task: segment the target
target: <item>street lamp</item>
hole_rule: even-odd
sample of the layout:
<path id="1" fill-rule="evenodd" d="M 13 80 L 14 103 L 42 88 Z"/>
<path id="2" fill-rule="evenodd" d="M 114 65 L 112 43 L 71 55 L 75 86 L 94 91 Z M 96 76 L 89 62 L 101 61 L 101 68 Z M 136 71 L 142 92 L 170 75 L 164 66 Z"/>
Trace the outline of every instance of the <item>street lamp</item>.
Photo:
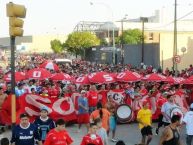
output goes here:
<path id="1" fill-rule="evenodd" d="M 114 24 L 114 18 L 113 11 L 109 5 L 105 3 L 99 2 L 95 2 L 97 3 L 90 2 L 90 6 L 91 5 L 97 4 L 105 6 L 111 13 L 112 21 L 111 19 L 112 23 Z M 115 32 L 114 28 L 115 30 L 114 26 L 115 25 L 113 25 L 112 30 L 113 28 L 113 41 L 112 39 L 113 43 L 113 62 L 115 65 L 116 61 L 116 53 L 115 40 Z"/>
<path id="2" fill-rule="evenodd" d="M 141 63 L 144 63 L 144 23 L 147 22 L 148 22 L 148 18 L 146 17 L 140 17 L 140 21 L 142 22 L 142 52 Z"/>

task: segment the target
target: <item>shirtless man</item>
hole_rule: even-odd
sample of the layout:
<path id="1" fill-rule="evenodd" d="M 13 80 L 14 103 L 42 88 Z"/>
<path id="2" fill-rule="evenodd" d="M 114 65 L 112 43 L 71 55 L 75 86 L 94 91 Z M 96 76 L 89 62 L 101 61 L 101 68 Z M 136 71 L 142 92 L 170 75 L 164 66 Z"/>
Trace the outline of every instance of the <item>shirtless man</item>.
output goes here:
<path id="1" fill-rule="evenodd" d="M 180 121 L 181 117 L 178 115 L 174 115 L 171 119 L 171 124 L 169 126 L 165 127 L 165 128 L 160 139 L 159 144 L 160 145 L 183 145 L 180 140 L 180 135 L 178 129 L 178 128 L 180 125 Z"/>

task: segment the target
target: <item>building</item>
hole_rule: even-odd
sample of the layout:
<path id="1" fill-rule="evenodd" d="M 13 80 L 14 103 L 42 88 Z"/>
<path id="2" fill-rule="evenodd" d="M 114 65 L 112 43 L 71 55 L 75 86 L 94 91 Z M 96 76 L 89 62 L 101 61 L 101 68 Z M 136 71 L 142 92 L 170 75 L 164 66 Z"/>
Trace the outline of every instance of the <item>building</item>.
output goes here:
<path id="1" fill-rule="evenodd" d="M 16 52 L 25 53 L 32 53 L 36 52 L 37 53 L 49 53 L 53 52 L 51 48 L 50 41 L 56 39 L 60 40 L 62 43 L 66 41 L 67 37 L 66 35 L 61 35 L 57 34 L 59 35 L 38 35 L 30 36 L 16 37 Z M 9 52 L 10 50 L 10 38 L 8 37 L 4 38 L 0 38 L 0 49 L 2 49 Z"/>

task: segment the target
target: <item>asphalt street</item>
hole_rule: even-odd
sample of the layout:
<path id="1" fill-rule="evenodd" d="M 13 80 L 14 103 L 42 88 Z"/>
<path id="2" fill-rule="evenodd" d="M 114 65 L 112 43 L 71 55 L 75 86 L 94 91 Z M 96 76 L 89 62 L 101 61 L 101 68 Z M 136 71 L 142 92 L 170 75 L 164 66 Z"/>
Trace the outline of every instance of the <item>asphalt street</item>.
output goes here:
<path id="1" fill-rule="evenodd" d="M 126 145 L 135 145 L 135 144 L 140 142 L 141 138 L 140 133 L 140 129 L 139 131 L 138 125 L 137 123 L 134 123 L 130 124 L 122 124 L 117 126 L 116 138 L 121 140 L 125 141 Z M 77 131 L 77 125 L 72 125 L 65 128 L 69 131 L 69 133 L 74 141 L 73 145 L 80 145 L 82 138 L 86 133 L 86 129 L 83 125 L 80 132 L 78 134 Z M 163 129 L 163 128 L 160 129 L 160 133 L 159 135 L 155 135 L 155 128 L 153 131 L 154 134 L 152 142 L 151 141 L 150 145 L 158 145 L 158 143 L 161 133 Z M 6 137 L 10 138 L 11 134 L 11 132 L 10 131 L 6 131 L 6 132 L 0 135 L 0 138 L 5 137 Z M 181 138 L 184 144 L 185 145 L 185 131 L 184 127 L 181 131 Z M 109 141 L 109 145 L 115 145 L 115 143 L 110 140 L 111 135 L 110 133 Z M 156 125 L 157 124 L 153 124 L 154 128 Z"/>

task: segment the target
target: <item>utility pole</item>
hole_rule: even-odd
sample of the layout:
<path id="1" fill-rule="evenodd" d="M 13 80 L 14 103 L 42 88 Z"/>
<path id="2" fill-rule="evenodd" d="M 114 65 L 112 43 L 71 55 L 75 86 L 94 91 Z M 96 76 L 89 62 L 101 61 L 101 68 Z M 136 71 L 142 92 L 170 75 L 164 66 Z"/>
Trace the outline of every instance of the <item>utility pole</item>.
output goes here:
<path id="1" fill-rule="evenodd" d="M 124 62 L 124 57 L 123 50 L 124 52 L 123 47 L 123 18 L 121 21 L 121 63 L 123 66 Z"/>
<path id="2" fill-rule="evenodd" d="M 148 18 L 146 17 L 141 17 L 140 19 L 142 22 L 142 48 L 141 53 L 142 51 L 141 55 L 142 53 L 141 62 L 142 63 L 144 63 L 144 37 L 145 39 L 144 34 L 144 23 L 147 22 L 148 22 Z"/>
<path id="3" fill-rule="evenodd" d="M 174 37 L 173 52 L 173 68 L 175 72 L 175 76 L 177 77 L 177 69 L 178 71 L 177 65 L 177 61 L 176 63 L 174 58 L 177 54 L 177 0 L 175 0 L 174 13 Z"/>
<path id="4" fill-rule="evenodd" d="M 128 15 L 126 13 L 123 19 L 121 19 L 121 64 L 124 65 L 124 42 L 123 38 L 125 37 L 123 37 L 124 29 L 124 22 L 127 18 Z"/>

